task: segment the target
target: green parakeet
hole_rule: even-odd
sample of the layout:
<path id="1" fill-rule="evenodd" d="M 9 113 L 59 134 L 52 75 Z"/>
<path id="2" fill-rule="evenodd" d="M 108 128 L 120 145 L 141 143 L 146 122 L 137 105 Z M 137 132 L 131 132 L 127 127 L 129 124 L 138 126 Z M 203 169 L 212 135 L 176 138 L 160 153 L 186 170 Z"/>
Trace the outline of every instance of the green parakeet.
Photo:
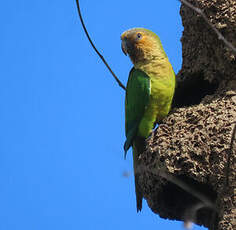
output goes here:
<path id="1" fill-rule="evenodd" d="M 125 109 L 125 124 L 126 140 L 124 145 L 125 155 L 130 147 L 132 146 L 133 150 L 133 161 L 135 180 L 135 187 L 137 207 L 137 211 L 141 211 L 143 195 L 138 183 L 137 163 L 139 155 L 143 151 L 144 145 L 144 140 L 149 137 L 156 123 L 160 122 L 168 114 L 170 110 L 175 88 L 175 75 L 173 69 L 163 48 L 159 37 L 151 31 L 143 28 L 134 28 L 124 32 L 121 36 L 123 53 L 128 54 L 134 66 L 129 73 L 129 77 L 126 88 Z"/>

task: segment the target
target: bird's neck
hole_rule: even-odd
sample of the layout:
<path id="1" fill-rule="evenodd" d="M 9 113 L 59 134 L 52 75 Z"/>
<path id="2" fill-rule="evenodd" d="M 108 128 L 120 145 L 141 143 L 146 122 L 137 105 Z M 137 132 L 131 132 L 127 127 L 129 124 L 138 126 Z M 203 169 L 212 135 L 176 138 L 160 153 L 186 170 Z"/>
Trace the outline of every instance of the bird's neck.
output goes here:
<path id="1" fill-rule="evenodd" d="M 156 56 L 154 56 L 150 59 L 149 59 L 134 63 L 134 67 L 143 71 L 150 76 L 165 76 L 167 72 L 172 71 L 172 67 L 167 57 L 168 56 L 160 55 Z"/>

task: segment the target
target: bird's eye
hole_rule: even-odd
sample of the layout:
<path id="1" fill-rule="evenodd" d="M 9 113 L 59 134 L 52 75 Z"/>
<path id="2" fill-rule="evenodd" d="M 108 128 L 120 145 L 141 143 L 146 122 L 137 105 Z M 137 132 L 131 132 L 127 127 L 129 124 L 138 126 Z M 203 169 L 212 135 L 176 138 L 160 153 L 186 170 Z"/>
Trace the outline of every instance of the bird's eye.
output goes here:
<path id="1" fill-rule="evenodd" d="M 142 38 L 142 34 L 141 33 L 137 33 L 136 38 L 137 36 L 137 40 L 140 40 Z"/>

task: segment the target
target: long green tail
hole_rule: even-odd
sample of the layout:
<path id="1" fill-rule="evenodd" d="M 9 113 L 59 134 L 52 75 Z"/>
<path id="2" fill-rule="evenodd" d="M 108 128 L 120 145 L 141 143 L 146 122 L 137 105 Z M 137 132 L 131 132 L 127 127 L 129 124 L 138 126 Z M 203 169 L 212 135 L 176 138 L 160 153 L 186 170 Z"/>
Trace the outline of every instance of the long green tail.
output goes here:
<path id="1" fill-rule="evenodd" d="M 133 143 L 133 164 L 134 174 L 135 184 L 136 202 L 137 212 L 141 211 L 142 207 L 142 205 L 143 193 L 141 188 L 139 184 L 138 183 L 138 178 L 140 174 L 140 170 L 138 169 L 139 159 L 140 154 L 144 151 L 144 139 L 140 137 L 136 137 Z"/>

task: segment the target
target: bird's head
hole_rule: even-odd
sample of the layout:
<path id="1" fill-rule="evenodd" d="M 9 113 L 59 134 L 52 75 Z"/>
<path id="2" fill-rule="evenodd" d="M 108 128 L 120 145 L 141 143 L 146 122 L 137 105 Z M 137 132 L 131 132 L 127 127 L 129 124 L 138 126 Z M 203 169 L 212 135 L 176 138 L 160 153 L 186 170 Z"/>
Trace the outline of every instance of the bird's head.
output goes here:
<path id="1" fill-rule="evenodd" d="M 163 48 L 162 47 L 159 37 L 156 34 L 151 31 L 147 29 L 141 28 L 134 28 L 126 31 L 121 35 L 122 45 L 121 43 L 122 50 L 126 56 L 128 54 L 132 62 L 135 64 L 139 62 L 148 61 L 152 60 L 154 58 L 154 54 L 159 50 Z"/>

